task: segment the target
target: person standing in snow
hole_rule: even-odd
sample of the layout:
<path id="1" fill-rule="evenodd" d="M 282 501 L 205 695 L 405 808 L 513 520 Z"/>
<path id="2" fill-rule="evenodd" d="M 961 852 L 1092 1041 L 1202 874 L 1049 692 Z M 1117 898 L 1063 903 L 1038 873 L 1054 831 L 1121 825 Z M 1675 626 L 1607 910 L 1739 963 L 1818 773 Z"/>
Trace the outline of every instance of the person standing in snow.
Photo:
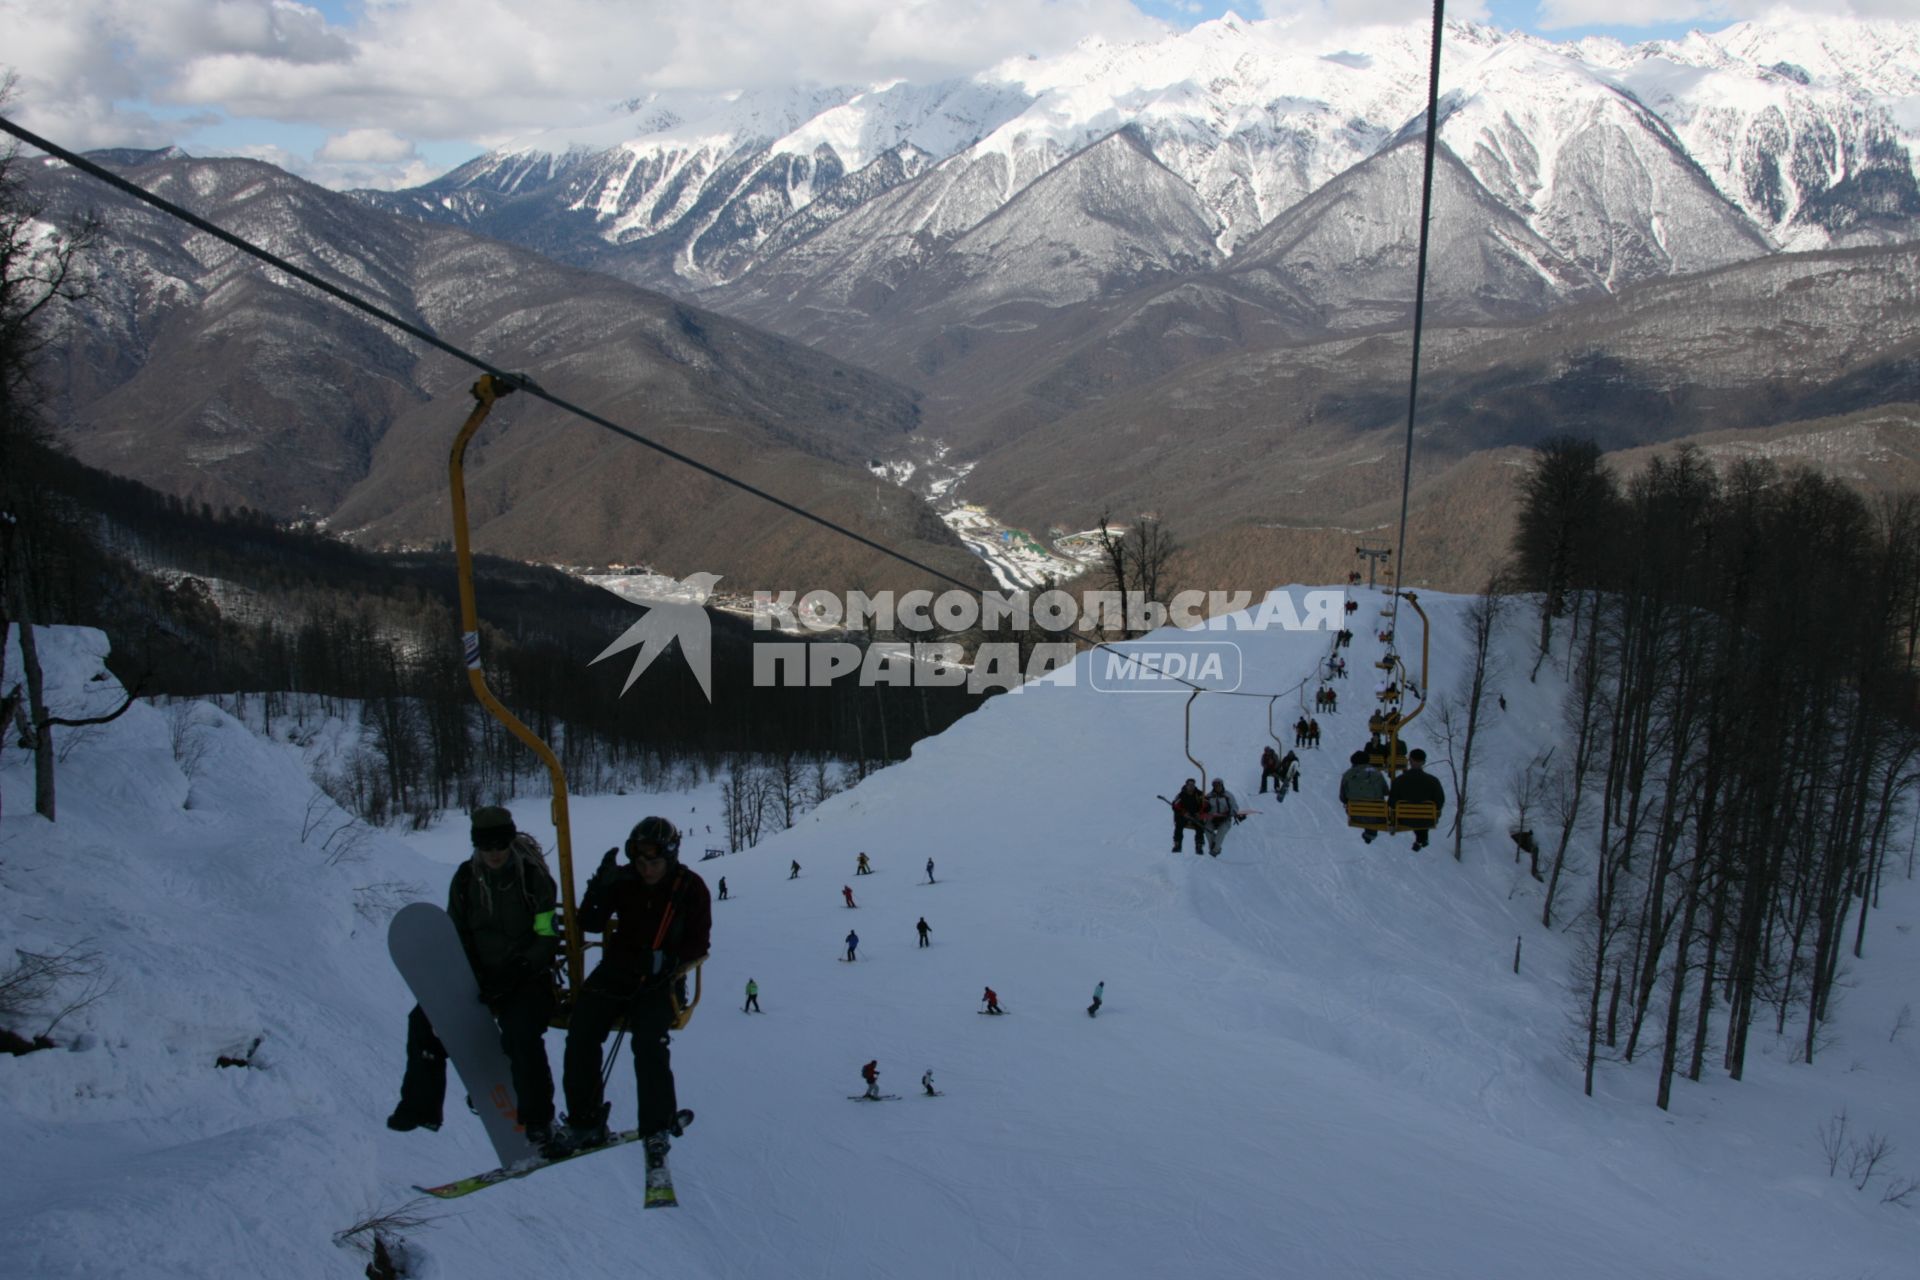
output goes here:
<path id="1" fill-rule="evenodd" d="M 1209 855 L 1217 858 L 1227 830 L 1232 825 L 1240 821 L 1238 801 L 1225 789 L 1223 780 L 1216 778 L 1212 783 L 1210 792 L 1206 798 L 1206 810 L 1203 820 L 1206 824 L 1206 833 Z"/>
<path id="2" fill-rule="evenodd" d="M 916 927 L 918 935 L 918 946 L 923 949 L 929 946 L 930 927 L 923 916 L 918 921 Z"/>
<path id="3" fill-rule="evenodd" d="M 717 888 L 717 900 L 727 900 L 729 895 L 726 878 L 723 876 L 719 878 Z"/>
<path id="4" fill-rule="evenodd" d="M 1003 1013 L 998 1004 L 997 995 L 990 986 L 984 989 L 982 998 L 986 1005 L 984 1012 L 996 1015 Z"/>
<path id="5" fill-rule="evenodd" d="M 939 1091 L 934 1087 L 932 1070 L 928 1069 L 923 1075 L 921 1083 L 926 1096 L 939 1096 Z"/>
<path id="6" fill-rule="evenodd" d="M 1426 753 L 1421 748 L 1408 752 L 1408 770 L 1393 781 L 1388 798 L 1395 811 L 1402 803 L 1430 803 L 1434 805 L 1436 826 L 1445 802 L 1444 789 L 1438 778 L 1425 772 Z M 1418 851 L 1428 846 L 1430 829 L 1418 829 L 1411 850 Z"/>
<path id="7" fill-rule="evenodd" d="M 1087 1011 L 1089 1017 L 1095 1017 L 1103 1004 L 1104 980 L 1098 982 L 1093 993 L 1092 1001 Z"/>
<path id="8" fill-rule="evenodd" d="M 801 867 L 797 860 L 791 860 L 790 879 L 797 878 L 800 872 Z"/>
<path id="9" fill-rule="evenodd" d="M 930 856 L 926 862 L 925 868 L 929 884 L 935 883 L 934 873 L 935 867 L 934 859 Z"/>
<path id="10" fill-rule="evenodd" d="M 865 1097 L 870 1100 L 879 1100 L 879 1095 L 877 1081 L 878 1075 L 877 1060 L 872 1060 L 861 1068 L 861 1074 L 866 1086 Z"/>
<path id="11" fill-rule="evenodd" d="M 856 960 L 856 951 L 859 941 L 856 931 L 850 930 L 845 940 L 847 951 L 845 960 L 851 962 Z"/>
<path id="12" fill-rule="evenodd" d="M 608 1138 L 602 1046 L 617 1021 L 623 1021 L 629 1037 L 637 1088 L 637 1127 L 645 1142 L 649 1160 L 664 1159 L 670 1136 L 677 1131 L 678 1104 L 669 1048 L 676 1012 L 676 991 L 688 967 L 708 954 L 712 921 L 710 896 L 703 878 L 679 862 L 681 837 L 677 828 L 664 817 L 648 816 L 635 825 L 624 844 L 628 865 L 618 864 L 619 849 L 608 850 L 579 904 L 577 915 L 583 931 L 604 933 L 601 962 L 585 979 L 573 1004 L 566 1040 L 563 1077 L 568 1109 L 568 1125 L 554 1136 L 553 1151 L 562 1153 L 603 1144 Z"/>
<path id="13" fill-rule="evenodd" d="M 759 989 L 755 980 L 750 977 L 745 986 L 745 1002 L 743 1006 L 743 1012 L 762 1012 L 758 1003 Z"/>
<path id="14" fill-rule="evenodd" d="M 856 908 L 857 905 L 854 900 L 853 893 L 850 886 L 843 886 L 843 896 L 846 908 Z"/>
<path id="15" fill-rule="evenodd" d="M 470 833 L 474 853 L 454 871 L 449 887 L 448 914 L 454 923 L 488 1009 L 498 1024 L 523 1125 L 531 1142 L 545 1142 L 552 1134 L 554 1084 L 543 1040 L 556 1002 L 551 966 L 560 942 L 552 921 L 558 892 L 536 840 L 517 831 L 509 810 L 488 805 L 473 812 Z M 394 1131 L 437 1130 L 442 1123 L 447 1053 L 418 1004 L 409 1014 L 406 1063 L 399 1104 L 385 1122 Z"/>
<path id="16" fill-rule="evenodd" d="M 871 866 L 868 856 L 864 851 L 858 854 L 856 869 L 856 875 L 864 875 L 871 874 Z"/>

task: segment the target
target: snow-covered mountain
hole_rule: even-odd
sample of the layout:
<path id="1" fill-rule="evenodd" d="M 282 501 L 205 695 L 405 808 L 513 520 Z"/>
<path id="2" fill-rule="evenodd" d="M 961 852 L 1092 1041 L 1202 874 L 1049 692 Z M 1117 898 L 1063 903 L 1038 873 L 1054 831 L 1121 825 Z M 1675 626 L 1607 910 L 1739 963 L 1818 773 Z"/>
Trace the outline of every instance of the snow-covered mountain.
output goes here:
<path id="1" fill-rule="evenodd" d="M 401 900 L 440 898 L 466 843 L 460 819 L 404 838 L 377 831 L 343 854 L 321 840 L 343 817 L 314 789 L 301 760 L 343 726 L 282 711 L 267 739 L 215 705 L 137 706 L 111 724 L 63 734 L 58 824 L 33 816 L 25 752 L 1 755 L 0 889 L 8 947 L 47 956 L 74 942 L 102 986 L 58 1027 L 58 1049 L 0 1060 L 0 1252 L 21 1280 L 359 1275 L 366 1261 L 331 1238 L 369 1215 L 411 1207 L 412 1225 L 389 1224 L 415 1277 L 679 1277 L 1427 1277 L 1433 1280 L 1780 1280 L 1909 1274 L 1916 1247 L 1913 1212 L 1881 1198 L 1914 1178 L 1912 974 L 1920 958 L 1916 885 L 1889 873 L 1817 1060 L 1797 1060 L 1798 1028 L 1757 1019 L 1741 1082 L 1711 1069 L 1653 1107 L 1658 1054 L 1604 1063 L 1592 1098 L 1564 1049 L 1578 932 L 1540 926 L 1541 888 L 1512 858 L 1505 786 L 1559 731 L 1557 661 L 1529 680 L 1531 618 L 1514 613 L 1496 639 L 1507 706 L 1483 724 L 1473 758 L 1483 807 L 1461 863 L 1394 838 L 1361 845 L 1334 799 L 1335 747 L 1363 738 L 1364 696 L 1325 716 L 1330 749 L 1304 752 L 1305 787 L 1280 805 L 1255 789 L 1268 712 L 1259 698 L 1201 698 L 1192 711 L 1193 747 L 1256 812 L 1216 859 L 1169 854 L 1162 792 L 1186 775 L 1181 698 L 1113 695 L 1056 680 L 999 699 L 756 848 L 696 867 L 732 890 L 717 909 L 703 1005 L 672 1046 L 681 1102 L 700 1116 L 673 1154 L 680 1209 L 642 1213 L 638 1152 L 618 1149 L 424 1211 L 410 1188 L 489 1167 L 491 1151 L 454 1085 L 441 1132 L 389 1133 L 410 998 L 385 955 L 384 922 Z M 648 811 L 695 831 L 720 817 L 718 780 L 687 792 L 577 798 L 572 811 L 578 872 Z M 50 702 L 67 715 L 118 704 L 100 632 L 41 630 Z M 1294 688 L 1318 668 L 1326 632 L 1236 630 L 1247 690 Z M 1429 595 L 1437 692 L 1458 688 L 1470 650 L 1464 599 Z M 1849 1142 L 1885 1141 L 1878 1169 L 1834 1171 L 1821 1140 L 1844 1114 Z M 848 1102 L 870 1057 L 898 1105 Z M 633 1117 L 633 1076 L 617 1062 L 608 1094 L 618 1124 Z M 521 797 L 515 815 L 551 846 L 544 797 Z M 1592 893 L 1587 870 L 1571 868 L 1560 892 L 1569 909 Z M 997 989 L 1010 1016 L 975 1017 L 982 985 Z M 759 981 L 764 1018 L 734 1004 L 749 977 Z M 850 922 L 863 935 L 858 964 L 837 963 Z M 1379 651 L 1362 626 L 1353 663 L 1362 672 Z M 922 1097 L 912 1082 L 930 1068 L 945 1096 Z M 1107 984 L 1099 1018 L 1083 1015 L 1095 982 Z M 257 1041 L 250 1068 L 216 1067 Z M 876 872 L 851 878 L 860 849 Z"/>
<path id="2" fill-rule="evenodd" d="M 1019 58 L 940 84 L 645 96 L 594 129 L 533 137 L 475 160 L 421 189 L 362 197 L 428 217 L 449 219 L 672 290 L 708 290 L 723 309 L 736 292 L 754 314 L 771 295 L 882 299 L 1042 177 L 1120 131 L 1187 190 L 1199 217 L 1174 257 L 1229 259 L 1262 228 L 1341 174 L 1387 151 L 1423 118 L 1427 48 L 1420 23 L 1330 32 L 1229 16 L 1159 40 L 1117 45 L 1095 40 L 1053 59 Z M 1920 142 L 1920 21 L 1769 21 L 1631 47 L 1600 38 L 1565 45 L 1473 24 L 1450 24 L 1441 65 L 1448 103 L 1444 142 L 1501 203 L 1566 260 L 1611 287 L 1769 252 L 1911 236 L 1920 222 L 1914 158 Z M 1100 258 L 1098 215 L 1080 211 L 1046 234 Z M 1147 187 L 1114 184 L 1110 204 L 1159 200 Z M 968 274 L 965 255 L 936 263 L 943 277 Z"/>

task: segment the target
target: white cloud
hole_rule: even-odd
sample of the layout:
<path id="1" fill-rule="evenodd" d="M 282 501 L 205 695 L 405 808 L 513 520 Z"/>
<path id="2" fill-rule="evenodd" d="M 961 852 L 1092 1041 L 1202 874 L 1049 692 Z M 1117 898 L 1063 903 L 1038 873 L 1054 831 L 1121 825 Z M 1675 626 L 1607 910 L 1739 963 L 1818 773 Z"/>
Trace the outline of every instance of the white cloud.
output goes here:
<path id="1" fill-rule="evenodd" d="M 1796 0 L 1791 4 L 1782 4 L 1777 0 L 1539 0 L 1538 25 L 1548 31 L 1566 27 L 1609 25 L 1632 27 L 1660 24 L 1695 23 L 1712 26 L 1734 21 L 1779 17 L 1850 17 L 1866 19 L 1910 19 L 1916 16 L 1915 0 Z"/>
<path id="2" fill-rule="evenodd" d="M 10 32 L 4 56 L 22 70 L 22 108 L 85 134 L 89 143 L 147 137 L 149 122 L 121 114 L 127 102 L 219 110 L 227 114 L 348 131 L 378 129 L 416 138 L 465 139 L 525 132 L 600 117 L 607 105 L 658 88 L 737 88 L 789 82 L 849 83 L 958 74 L 1013 54 L 1056 52 L 1093 33 L 1125 39 L 1161 29 L 1124 0 L 708 0 L 699 6 L 673 0 L 365 0 L 356 24 L 332 27 L 313 7 L 279 0 L 0 0 L 0 28 Z M 128 136 L 107 139 L 117 121 Z"/>
<path id="3" fill-rule="evenodd" d="M 316 152 L 316 158 L 322 162 L 394 164 L 419 158 L 413 143 L 385 129 L 357 129 L 329 137 Z"/>

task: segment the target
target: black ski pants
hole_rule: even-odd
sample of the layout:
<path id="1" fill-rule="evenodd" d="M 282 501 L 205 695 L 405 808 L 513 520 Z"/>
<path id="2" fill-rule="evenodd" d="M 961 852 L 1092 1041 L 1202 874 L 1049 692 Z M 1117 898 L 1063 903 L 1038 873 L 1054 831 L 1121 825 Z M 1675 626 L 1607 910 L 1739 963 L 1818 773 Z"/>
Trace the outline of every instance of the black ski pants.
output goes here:
<path id="1" fill-rule="evenodd" d="M 631 973 L 623 968 L 611 971 L 604 961 L 585 981 L 571 1013 L 564 1058 L 563 1081 L 570 1124 L 591 1124 L 601 1116 L 604 1099 L 602 1075 L 604 1044 L 617 1019 L 624 1019 L 636 1075 L 638 1132 L 646 1136 L 671 1129 L 679 1111 L 669 1049 L 673 1012 L 669 987 L 662 982 L 633 993 Z"/>
<path id="2" fill-rule="evenodd" d="M 501 1047 L 509 1062 L 519 1121 L 524 1125 L 546 1125 L 552 1123 L 554 1084 L 545 1046 L 545 1034 L 554 1009 L 551 988 L 543 977 L 514 988 L 488 1006 L 501 1032 Z M 447 1052 L 423 1010 L 417 1004 L 408 1016 L 407 1061 L 401 1089 L 400 1111 L 422 1124 L 442 1122 L 445 1095 Z"/>

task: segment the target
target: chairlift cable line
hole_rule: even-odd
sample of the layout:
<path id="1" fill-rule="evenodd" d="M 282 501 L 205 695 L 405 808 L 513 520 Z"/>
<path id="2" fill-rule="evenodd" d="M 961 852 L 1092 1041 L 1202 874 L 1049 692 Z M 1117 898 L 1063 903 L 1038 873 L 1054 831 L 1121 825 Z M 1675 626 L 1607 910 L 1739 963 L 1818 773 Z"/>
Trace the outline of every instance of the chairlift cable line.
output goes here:
<path id="1" fill-rule="evenodd" d="M 1406 435 L 1403 456 L 1402 489 L 1395 568 L 1394 611 L 1388 631 L 1397 631 L 1399 591 L 1407 582 L 1405 554 L 1423 322 L 1424 298 L 1428 264 L 1433 181 L 1437 142 L 1439 82 L 1444 26 L 1444 0 L 1434 0 L 1430 46 L 1430 67 L 1426 117 L 1422 198 L 1418 243 Z"/>

